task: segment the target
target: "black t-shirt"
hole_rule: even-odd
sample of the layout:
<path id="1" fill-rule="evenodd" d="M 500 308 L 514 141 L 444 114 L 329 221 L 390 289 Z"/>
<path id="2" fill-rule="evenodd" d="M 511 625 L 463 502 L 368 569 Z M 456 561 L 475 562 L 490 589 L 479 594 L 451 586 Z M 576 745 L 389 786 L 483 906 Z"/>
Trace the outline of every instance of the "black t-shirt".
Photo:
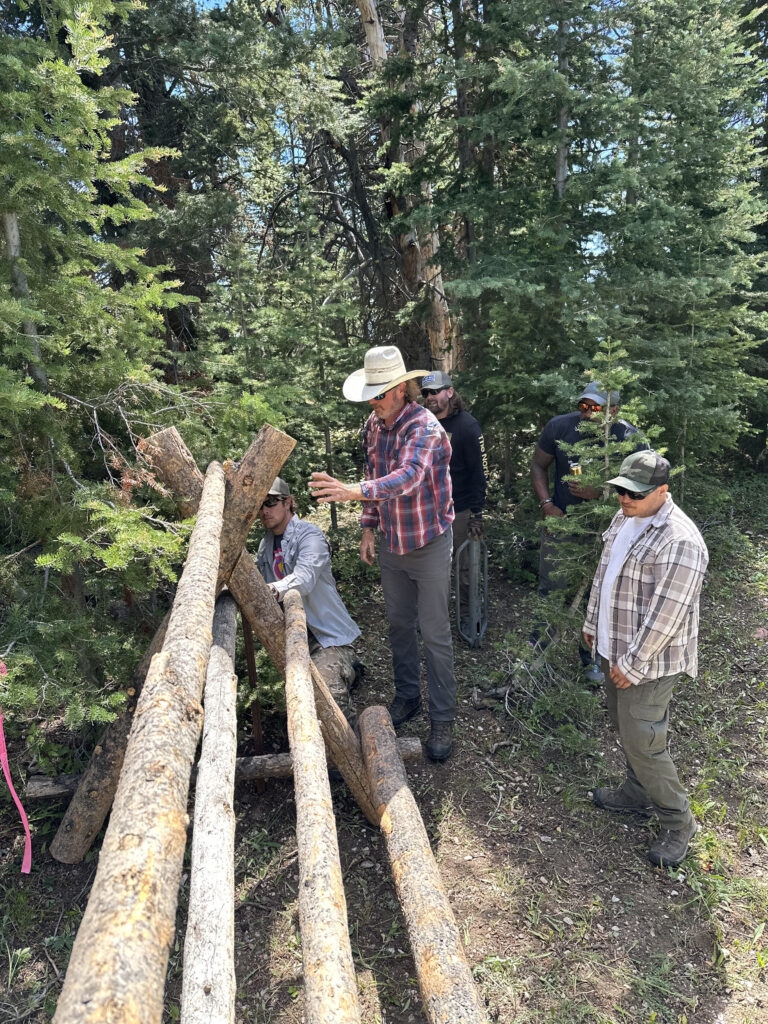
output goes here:
<path id="1" fill-rule="evenodd" d="M 575 456 L 568 456 L 557 442 L 562 441 L 568 444 L 574 444 L 582 440 L 579 428 L 581 417 L 578 411 L 557 416 L 551 419 L 544 428 L 538 442 L 538 447 L 547 454 L 554 457 L 555 483 L 553 498 L 554 504 L 564 511 L 570 505 L 577 504 L 585 500 L 572 495 L 562 477 L 571 475 L 571 465 L 578 462 Z M 621 419 L 612 423 L 611 434 L 616 440 L 621 441 L 639 433 L 636 427 Z M 646 450 L 649 445 L 639 442 L 634 450 Z M 572 477 L 578 482 L 578 477 Z"/>
<path id="2" fill-rule="evenodd" d="M 452 450 L 450 464 L 450 471 L 455 512 L 462 512 L 468 508 L 474 513 L 480 513 L 484 507 L 486 490 L 487 460 L 482 432 L 478 421 L 465 410 L 439 420 L 449 437 Z"/>
<path id="3" fill-rule="evenodd" d="M 272 566 L 276 579 L 282 579 L 287 575 L 285 570 L 282 547 L 283 534 L 273 534 L 272 547 Z"/>

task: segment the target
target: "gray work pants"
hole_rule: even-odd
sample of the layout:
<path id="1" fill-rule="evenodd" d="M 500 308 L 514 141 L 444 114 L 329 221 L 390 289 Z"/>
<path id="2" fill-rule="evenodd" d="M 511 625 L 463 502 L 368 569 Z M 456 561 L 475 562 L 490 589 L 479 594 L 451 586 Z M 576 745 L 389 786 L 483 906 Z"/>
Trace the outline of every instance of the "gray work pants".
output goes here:
<path id="1" fill-rule="evenodd" d="M 627 764 L 627 777 L 620 789 L 634 802 L 652 804 L 663 827 L 673 829 L 687 828 L 692 819 L 689 803 L 667 748 L 668 708 L 674 686 L 683 676 L 681 672 L 622 689 L 617 688 L 609 676 L 610 667 L 607 659 L 601 657 L 601 666 L 605 677 L 606 697 L 609 716 L 620 737 Z"/>
<path id="2" fill-rule="evenodd" d="M 429 716 L 432 721 L 451 721 L 455 718 L 456 690 L 449 611 L 449 599 L 452 549 L 451 531 L 448 530 L 424 546 L 404 555 L 393 554 L 380 545 L 379 554 L 382 587 L 389 627 L 396 695 L 410 701 L 420 696 L 420 669 L 417 624 L 421 632 L 429 693 Z"/>

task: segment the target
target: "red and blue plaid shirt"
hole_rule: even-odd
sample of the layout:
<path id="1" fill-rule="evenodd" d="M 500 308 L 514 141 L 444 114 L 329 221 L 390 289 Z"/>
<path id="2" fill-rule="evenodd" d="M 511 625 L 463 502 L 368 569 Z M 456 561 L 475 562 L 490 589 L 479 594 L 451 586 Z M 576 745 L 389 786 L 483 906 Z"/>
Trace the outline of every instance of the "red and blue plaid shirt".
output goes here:
<path id="1" fill-rule="evenodd" d="M 451 483 L 449 469 L 451 449 L 447 434 L 432 413 L 413 402 L 408 402 L 392 425 L 388 426 L 372 412 L 362 433 L 366 461 L 365 480 L 361 485 L 365 501 L 360 521 L 362 528 L 379 528 L 391 553 L 404 554 L 422 547 L 447 530 L 454 518 Z"/>

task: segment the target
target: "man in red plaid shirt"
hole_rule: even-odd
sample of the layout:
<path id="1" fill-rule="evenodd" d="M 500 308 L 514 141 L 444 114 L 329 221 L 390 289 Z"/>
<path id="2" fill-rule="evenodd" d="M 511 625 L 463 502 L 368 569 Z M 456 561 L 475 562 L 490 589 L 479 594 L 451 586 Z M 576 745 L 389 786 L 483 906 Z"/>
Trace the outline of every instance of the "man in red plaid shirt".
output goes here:
<path id="1" fill-rule="evenodd" d="M 346 379 L 343 393 L 350 401 L 367 402 L 373 410 L 364 428 L 365 478 L 360 484 L 346 485 L 324 473 L 313 473 L 310 487 L 319 502 L 363 501 L 361 559 L 371 565 L 375 557 L 375 529 L 380 531 L 379 562 L 393 658 L 395 698 L 389 710 L 395 728 L 412 718 L 421 711 L 418 624 L 424 649 L 429 695 L 430 735 L 425 748 L 433 760 L 445 760 L 452 751 L 452 725 L 455 715 L 456 691 L 449 609 L 449 595 L 452 551 L 451 526 L 454 516 L 449 466 L 451 451 L 449 439 L 436 417 L 415 401 L 413 378 L 425 376 L 427 370 L 406 371 L 399 348 L 388 346 L 368 350 L 364 367 Z"/>

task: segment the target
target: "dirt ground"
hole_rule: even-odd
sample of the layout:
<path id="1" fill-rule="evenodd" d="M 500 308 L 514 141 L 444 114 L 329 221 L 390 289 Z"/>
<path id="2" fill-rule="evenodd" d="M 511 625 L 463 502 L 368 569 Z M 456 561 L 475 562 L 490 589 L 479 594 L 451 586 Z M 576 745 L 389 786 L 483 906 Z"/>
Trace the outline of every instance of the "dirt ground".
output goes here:
<path id="1" fill-rule="evenodd" d="M 768 911 L 768 845 L 765 658 L 768 603 L 764 593 L 739 589 L 704 597 L 701 677 L 674 699 L 672 749 L 702 828 L 680 870 L 653 870 L 645 856 L 655 823 L 610 815 L 593 808 L 588 788 L 621 777 L 622 757 L 604 712 L 601 694 L 579 683 L 575 650 L 570 675 L 561 668 L 547 694 L 533 690 L 529 677 L 508 674 L 516 656 L 507 638 L 527 630 L 529 592 L 510 584 L 499 567 L 493 567 L 490 627 L 480 651 L 456 644 L 459 697 L 455 752 L 446 764 L 412 763 L 407 771 L 490 1021 L 706 1024 L 752 1024 L 768 1020 L 768 985 L 764 926 Z M 298 925 L 295 811 L 291 781 L 273 781 L 258 795 L 252 782 L 239 784 L 236 793 L 236 948 L 238 1024 L 300 1024 L 303 1020 L 301 945 Z M 0 974 L 0 1021 L 49 1021 L 95 870 L 96 851 L 82 865 L 60 865 L 46 853 L 64 806 L 59 802 L 33 808 L 34 862 L 31 876 L 18 875 L 21 853 L 19 819 L 6 801 L 0 826 L 0 878 L 4 891 L 2 941 L 9 967 Z M 332 782 L 352 944 L 364 1024 L 421 1024 L 425 1021 L 407 935 L 380 835 L 364 819 L 340 780 Z M 367 674 L 355 694 L 356 705 L 387 704 L 392 698 L 391 665 L 380 589 L 376 584 L 353 602 Z M 185 870 L 166 992 L 166 1021 L 178 1020 L 187 881 Z M 276 714 L 266 718 L 267 751 L 287 749 L 284 720 Z M 512 682 L 509 699 L 478 702 L 476 692 Z M 400 734 L 427 738 L 428 721 L 415 718 Z M 239 753 L 253 753 L 246 729 Z"/>

